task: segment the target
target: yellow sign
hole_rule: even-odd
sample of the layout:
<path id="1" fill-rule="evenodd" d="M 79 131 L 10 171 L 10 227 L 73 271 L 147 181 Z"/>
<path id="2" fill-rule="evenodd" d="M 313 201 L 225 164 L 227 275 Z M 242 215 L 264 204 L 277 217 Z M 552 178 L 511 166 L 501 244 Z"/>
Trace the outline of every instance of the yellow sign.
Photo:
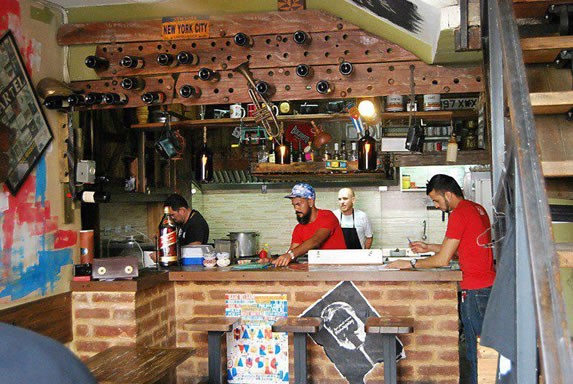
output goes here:
<path id="1" fill-rule="evenodd" d="M 162 36 L 163 40 L 197 38 L 205 38 L 209 37 L 209 31 L 210 23 L 207 18 L 185 17 L 164 17 L 162 20 Z"/>

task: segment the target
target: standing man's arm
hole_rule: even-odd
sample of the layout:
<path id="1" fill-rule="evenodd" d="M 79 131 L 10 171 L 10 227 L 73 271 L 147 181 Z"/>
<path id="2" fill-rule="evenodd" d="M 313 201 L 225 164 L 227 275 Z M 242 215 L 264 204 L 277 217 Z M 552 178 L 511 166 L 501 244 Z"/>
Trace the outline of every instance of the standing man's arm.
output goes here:
<path id="1" fill-rule="evenodd" d="M 370 249 L 372 245 L 373 241 L 373 233 L 370 221 L 367 215 L 365 213 L 364 218 L 364 231 L 366 239 L 365 240 L 364 249 Z"/>
<path id="2" fill-rule="evenodd" d="M 445 237 L 441 246 L 436 244 L 428 244 L 421 242 L 413 242 L 411 247 L 414 251 L 421 250 L 426 251 L 432 249 L 438 249 L 438 252 L 431 256 L 424 259 L 419 259 L 416 264 L 416 268 L 434 268 L 447 266 L 457 250 L 459 246 L 460 240 Z M 388 268 L 411 269 L 412 267 L 409 260 L 399 260 L 388 264 Z"/>
<path id="3" fill-rule="evenodd" d="M 365 240 L 365 244 L 364 248 L 366 249 L 370 249 L 372 245 L 373 241 L 373 237 L 367 237 Z"/>
<path id="4" fill-rule="evenodd" d="M 275 266 L 286 266 L 297 257 L 305 254 L 310 250 L 315 249 L 319 249 L 322 245 L 331 235 L 331 231 L 327 228 L 319 228 L 312 237 L 300 244 L 291 244 L 290 251 L 280 256 L 272 262 Z"/>

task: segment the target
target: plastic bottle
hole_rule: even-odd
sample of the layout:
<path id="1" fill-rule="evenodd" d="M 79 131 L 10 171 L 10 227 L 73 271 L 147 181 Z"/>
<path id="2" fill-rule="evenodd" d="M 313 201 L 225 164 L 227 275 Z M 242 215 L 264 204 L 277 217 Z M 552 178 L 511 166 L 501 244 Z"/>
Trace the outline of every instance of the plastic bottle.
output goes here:
<path id="1" fill-rule="evenodd" d="M 458 146 L 455 134 L 452 134 L 447 145 L 447 149 L 446 160 L 448 162 L 456 162 L 457 160 L 457 156 Z"/>

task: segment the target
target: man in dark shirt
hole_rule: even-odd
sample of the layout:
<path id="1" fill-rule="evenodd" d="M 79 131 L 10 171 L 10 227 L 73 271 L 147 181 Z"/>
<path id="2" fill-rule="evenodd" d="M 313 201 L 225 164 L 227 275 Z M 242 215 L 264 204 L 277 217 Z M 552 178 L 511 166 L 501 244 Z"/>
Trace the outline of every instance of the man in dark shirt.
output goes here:
<path id="1" fill-rule="evenodd" d="M 209 232 L 209 227 L 206 221 L 198 211 L 190 208 L 185 198 L 178 194 L 172 194 L 165 200 L 164 207 L 169 207 L 169 214 L 177 226 L 178 228 L 178 239 L 181 246 L 188 245 L 196 245 L 205 244 L 208 242 Z"/>

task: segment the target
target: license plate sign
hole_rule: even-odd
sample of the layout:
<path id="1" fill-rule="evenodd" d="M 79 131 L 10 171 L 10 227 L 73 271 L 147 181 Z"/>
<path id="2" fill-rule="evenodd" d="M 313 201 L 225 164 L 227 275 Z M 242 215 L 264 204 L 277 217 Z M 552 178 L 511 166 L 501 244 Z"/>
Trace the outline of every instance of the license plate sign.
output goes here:
<path id="1" fill-rule="evenodd" d="M 441 98 L 441 106 L 442 110 L 458 110 L 473 109 L 477 108 L 478 97 L 472 98 L 455 98 L 447 99 Z"/>

